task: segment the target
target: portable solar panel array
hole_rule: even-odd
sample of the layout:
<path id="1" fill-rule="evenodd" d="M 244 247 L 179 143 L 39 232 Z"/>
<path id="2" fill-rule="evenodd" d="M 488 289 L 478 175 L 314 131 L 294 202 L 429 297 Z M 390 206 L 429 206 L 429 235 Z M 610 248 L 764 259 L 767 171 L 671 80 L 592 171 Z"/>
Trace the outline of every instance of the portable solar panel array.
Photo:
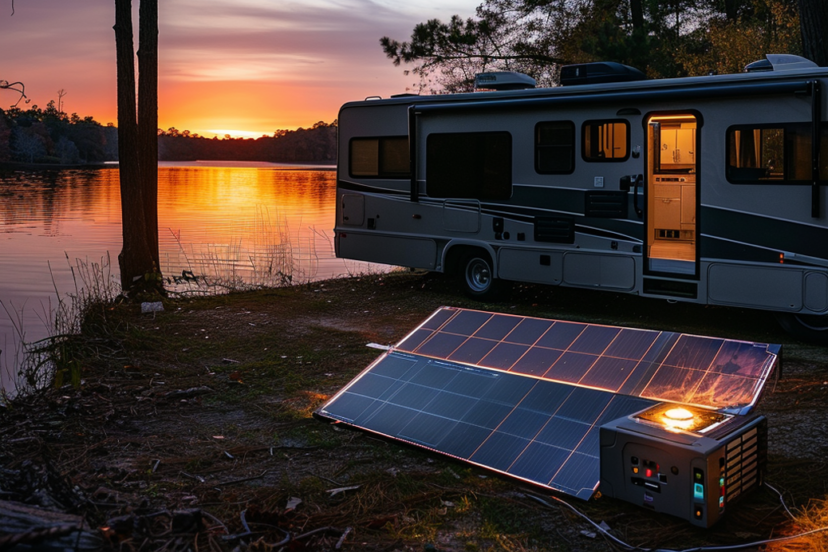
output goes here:
<path id="1" fill-rule="evenodd" d="M 665 332 L 543 319 L 447 307 L 442 307 L 376 360 L 314 414 L 321 419 L 347 425 L 427 449 L 540 486 L 584 499 L 591 499 L 603 477 L 602 492 L 683 517 L 699 525 L 709 525 L 718 520 L 707 503 L 719 499 L 722 515 L 725 503 L 713 491 L 724 495 L 724 485 L 714 488 L 720 474 L 708 482 L 709 471 L 705 465 L 703 488 L 690 481 L 691 467 L 670 462 L 670 454 L 659 464 L 654 455 L 632 456 L 628 451 L 641 444 L 623 445 L 627 432 L 658 443 L 660 451 L 678 439 L 691 452 L 696 441 L 703 438 L 711 451 L 723 439 L 729 442 L 734 436 L 726 427 L 743 428 L 777 364 L 779 346 Z M 666 426 L 658 416 L 672 403 L 702 422 L 691 428 L 682 420 Z M 668 511 L 678 487 L 690 488 L 687 510 Z M 704 502 L 701 519 L 693 506 Z"/>

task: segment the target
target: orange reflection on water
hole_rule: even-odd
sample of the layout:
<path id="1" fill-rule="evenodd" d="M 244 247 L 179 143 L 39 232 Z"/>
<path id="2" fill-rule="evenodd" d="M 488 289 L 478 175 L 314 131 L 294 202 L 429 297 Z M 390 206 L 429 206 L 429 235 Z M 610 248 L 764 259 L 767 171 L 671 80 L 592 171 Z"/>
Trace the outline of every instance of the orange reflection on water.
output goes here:
<path id="1" fill-rule="evenodd" d="M 204 286 L 204 280 L 185 282 L 181 277 L 184 270 L 218 283 L 278 285 L 384 269 L 388 267 L 335 259 L 332 243 L 335 211 L 335 173 L 331 170 L 286 170 L 275 165 L 222 162 L 224 166 L 164 163 L 159 168 L 158 207 L 161 269 L 172 287 Z M 111 259 L 110 275 L 117 281 L 117 257 L 122 245 L 119 170 L 16 171 L 0 173 L 0 297 L 3 302 L 17 311 L 29 342 L 48 335 L 48 313 L 55 303 L 55 287 L 62 293 L 75 292 L 75 282 L 70 267 L 76 259 L 96 263 Z M 7 381 L 10 361 L 19 341 L 8 317 L 0 316 L 0 374 Z"/>
<path id="2" fill-rule="evenodd" d="M 184 270 L 214 278 L 258 284 L 280 284 L 288 277 L 295 281 L 336 276 L 348 272 L 343 262 L 333 263 L 332 234 L 335 206 L 335 175 L 329 171 L 291 171 L 243 167 L 183 167 L 165 169 L 159 181 L 159 230 L 163 271 L 171 275 L 180 274 Z"/>

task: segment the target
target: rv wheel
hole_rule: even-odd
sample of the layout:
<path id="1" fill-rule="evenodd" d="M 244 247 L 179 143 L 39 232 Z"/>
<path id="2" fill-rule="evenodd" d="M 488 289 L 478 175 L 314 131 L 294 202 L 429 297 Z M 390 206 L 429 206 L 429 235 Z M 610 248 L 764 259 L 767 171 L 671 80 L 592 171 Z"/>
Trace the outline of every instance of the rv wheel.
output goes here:
<path id="1" fill-rule="evenodd" d="M 501 282 L 493 277 L 492 265 L 487 255 L 481 254 L 471 254 L 464 259 L 463 266 L 462 278 L 466 294 L 470 297 L 476 299 L 492 299 L 498 296 L 502 287 Z"/>
<path id="2" fill-rule="evenodd" d="M 817 344 L 828 345 L 828 315 L 811 315 L 779 313 L 777 316 L 777 320 L 784 330 L 799 339 Z"/>

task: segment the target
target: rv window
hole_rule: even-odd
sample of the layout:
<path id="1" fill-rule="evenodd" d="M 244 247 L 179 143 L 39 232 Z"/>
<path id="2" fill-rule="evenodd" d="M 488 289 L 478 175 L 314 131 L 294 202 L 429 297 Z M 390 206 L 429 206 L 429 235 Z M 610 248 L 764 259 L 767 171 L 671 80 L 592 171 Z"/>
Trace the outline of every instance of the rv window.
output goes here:
<path id="1" fill-rule="evenodd" d="M 558 121 L 554 122 L 539 122 L 535 128 L 535 170 L 541 174 L 568 174 L 573 172 L 575 156 L 575 125 L 570 121 Z"/>
<path id="2" fill-rule="evenodd" d="M 354 177 L 403 178 L 408 178 L 410 173 L 409 162 L 409 145 L 407 136 L 399 137 L 359 138 L 352 139 L 350 143 L 350 175 Z"/>
<path id="3" fill-rule="evenodd" d="M 627 160 L 629 153 L 629 125 L 627 121 L 586 121 L 583 126 L 583 136 L 582 155 L 585 161 L 598 162 L 615 162 Z"/>
<path id="4" fill-rule="evenodd" d="M 427 139 L 426 150 L 426 192 L 430 197 L 441 198 L 466 198 L 486 200 L 509 199 L 512 191 L 512 143 L 511 134 L 507 132 L 477 132 L 475 133 L 456 133 L 430 134 Z"/>
<path id="5" fill-rule="evenodd" d="M 810 183 L 812 179 L 811 170 L 811 123 L 788 123 L 788 124 L 740 126 L 730 127 L 727 131 L 727 162 L 726 175 L 729 181 L 735 183 Z M 820 150 L 820 180 L 828 180 L 828 125 L 823 124 L 821 129 Z"/>

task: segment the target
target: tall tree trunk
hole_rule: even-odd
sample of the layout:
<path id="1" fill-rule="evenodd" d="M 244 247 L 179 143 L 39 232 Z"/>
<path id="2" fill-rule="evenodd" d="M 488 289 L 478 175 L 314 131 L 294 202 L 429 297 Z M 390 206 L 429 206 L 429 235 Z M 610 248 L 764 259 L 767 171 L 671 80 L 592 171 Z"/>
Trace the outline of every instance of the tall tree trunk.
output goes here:
<path id="1" fill-rule="evenodd" d="M 738 18 L 739 13 L 739 9 L 742 4 L 742 0 L 725 0 L 724 4 L 726 20 L 729 22 L 735 22 Z"/>
<path id="2" fill-rule="evenodd" d="M 141 175 L 144 210 L 148 246 L 157 270 L 160 265 L 158 235 L 157 198 L 158 196 L 158 150 L 157 133 L 158 87 L 157 83 L 158 61 L 157 47 L 158 41 L 158 0 L 141 0 L 139 12 L 139 39 L 138 64 L 139 68 L 138 99 L 138 152 Z"/>
<path id="3" fill-rule="evenodd" d="M 642 4 L 642 0 L 630 0 L 630 8 L 633 27 L 633 32 L 643 32 L 644 26 L 644 12 Z"/>
<path id="4" fill-rule="evenodd" d="M 824 0 L 799 0 L 800 16 L 800 24 L 804 56 L 823 67 L 828 66 L 828 29 L 828 2 Z"/>
<path id="5" fill-rule="evenodd" d="M 161 291 L 162 285 L 159 277 L 157 245 L 157 148 L 156 142 L 157 108 L 142 108 L 142 111 L 150 111 L 152 118 L 152 146 L 145 138 L 136 113 L 135 72 L 131 0 L 115 0 L 116 16 L 115 24 L 117 72 L 119 159 L 123 247 L 118 257 L 123 291 L 127 293 L 149 289 Z M 142 92 L 149 87 L 153 89 L 145 94 L 157 107 L 157 19 L 151 23 L 156 32 L 147 51 L 153 52 L 150 64 L 141 63 L 142 73 L 140 77 Z M 154 162 L 148 163 L 146 154 L 149 148 Z M 152 177 L 148 186 L 147 173 Z"/>

